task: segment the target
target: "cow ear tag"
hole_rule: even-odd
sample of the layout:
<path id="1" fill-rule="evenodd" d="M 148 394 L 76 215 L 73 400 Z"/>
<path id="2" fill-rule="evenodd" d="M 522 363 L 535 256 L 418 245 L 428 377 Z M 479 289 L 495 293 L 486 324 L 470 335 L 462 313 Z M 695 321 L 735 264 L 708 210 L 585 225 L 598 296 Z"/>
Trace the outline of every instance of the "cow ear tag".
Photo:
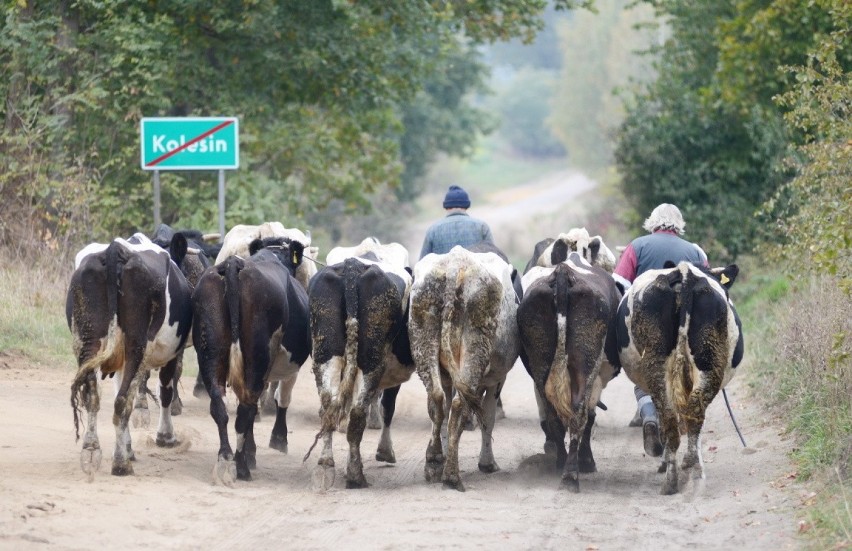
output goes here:
<path id="1" fill-rule="evenodd" d="M 723 273 L 722 273 L 720 279 L 721 284 L 726 284 L 731 280 Z"/>
<path id="2" fill-rule="evenodd" d="M 292 263 L 295 264 L 297 263 L 297 254 L 294 250 L 292 253 Z"/>

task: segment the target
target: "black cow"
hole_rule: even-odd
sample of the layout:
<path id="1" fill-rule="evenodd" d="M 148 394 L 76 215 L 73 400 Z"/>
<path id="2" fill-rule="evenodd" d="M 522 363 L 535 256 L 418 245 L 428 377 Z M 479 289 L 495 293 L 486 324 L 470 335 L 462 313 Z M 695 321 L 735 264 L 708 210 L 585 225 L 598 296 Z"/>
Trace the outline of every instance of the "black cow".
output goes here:
<path id="1" fill-rule="evenodd" d="M 173 381 L 177 362 L 189 335 L 192 318 L 190 285 L 178 266 L 186 255 L 187 243 L 182 237 L 172 240 L 170 255 L 141 234 L 136 234 L 129 240 L 117 239 L 107 245 L 92 244 L 76 255 L 77 268 L 71 278 L 66 303 L 66 318 L 74 338 L 74 349 L 78 364 L 78 370 L 71 388 L 71 398 L 76 432 L 79 439 L 80 402 L 87 409 L 88 419 L 81 456 L 81 467 L 91 477 L 99 467 L 101 456 L 96 419 L 99 406 L 97 371 L 104 377 L 116 375 L 116 394 L 113 420 L 116 430 L 116 442 L 112 470 L 113 475 L 132 475 L 131 460 L 135 459 L 128 427 L 134 397 L 140 382 L 139 371 L 159 369 L 161 408 L 156 443 L 160 446 L 174 446 L 177 442 L 171 420 L 170 404 L 174 393 Z"/>
<path id="2" fill-rule="evenodd" d="M 664 457 L 660 471 L 667 474 L 660 493 L 671 494 L 678 492 L 676 456 L 682 434 L 688 434 L 688 448 L 681 467 L 687 469 L 695 468 L 692 475 L 704 478 L 700 444 L 700 435 L 707 407 L 733 374 L 743 355 L 744 346 L 741 324 L 735 309 L 727 294 L 739 271 L 735 264 L 710 270 L 683 261 L 679 265 L 659 270 L 650 270 L 637 277 L 619 304 L 616 321 L 611 327 L 607 340 L 606 356 L 613 365 L 622 367 L 631 380 L 650 395 L 660 415 Z"/>
<path id="3" fill-rule="evenodd" d="M 518 323 L 523 347 L 521 359 L 534 381 L 540 407 L 543 411 L 542 427 L 548 444 L 556 447 L 557 465 L 563 469 L 562 481 L 570 491 L 579 491 L 579 472 L 594 472 L 596 468 L 590 444 L 596 406 L 603 388 L 615 374 L 604 359 L 604 347 L 609 327 L 614 319 L 620 296 L 613 279 L 604 269 L 590 264 L 576 252 L 570 252 L 565 260 L 554 267 L 534 267 L 523 278 L 525 293 L 518 311 Z M 567 427 L 570 439 L 569 449 L 566 455 L 564 440 Z"/>
<path id="4" fill-rule="evenodd" d="M 241 480 L 251 480 L 250 470 L 256 466 L 256 446 L 253 430 L 259 398 L 269 380 L 288 380 L 286 403 L 300 367 L 307 360 L 311 350 L 308 325 L 308 299 L 305 290 L 294 278 L 295 269 L 302 263 L 304 244 L 285 238 L 255 239 L 249 246 L 250 257 L 246 259 L 234 255 L 206 270 L 192 295 L 192 305 L 194 314 L 193 339 L 201 375 L 211 399 L 210 412 L 219 429 L 220 444 L 215 478 L 229 485 L 235 476 Z M 237 449 L 234 455 L 228 439 L 228 415 L 224 400 L 226 382 L 238 399 L 235 427 L 237 435 Z M 287 452 L 286 407 L 278 407 L 269 447 Z"/>
<path id="5" fill-rule="evenodd" d="M 390 428 L 400 384 L 408 380 L 414 371 L 407 329 L 408 301 L 412 280 L 407 263 L 407 252 L 400 244 L 393 243 L 385 245 L 377 245 L 369 252 L 323 269 L 310 282 L 311 331 L 314 349 L 314 372 L 320 400 L 321 429 L 318 437 L 323 437 L 323 449 L 317 465 L 324 489 L 334 483 L 334 463 L 332 445 L 333 432 L 342 419 L 348 416 L 347 437 L 349 444 L 349 457 L 346 472 L 346 488 L 363 488 L 368 486 L 363 471 L 360 448 L 370 405 L 382 389 L 383 428 L 376 456 L 377 461 L 395 463 L 395 456 L 390 435 Z"/>

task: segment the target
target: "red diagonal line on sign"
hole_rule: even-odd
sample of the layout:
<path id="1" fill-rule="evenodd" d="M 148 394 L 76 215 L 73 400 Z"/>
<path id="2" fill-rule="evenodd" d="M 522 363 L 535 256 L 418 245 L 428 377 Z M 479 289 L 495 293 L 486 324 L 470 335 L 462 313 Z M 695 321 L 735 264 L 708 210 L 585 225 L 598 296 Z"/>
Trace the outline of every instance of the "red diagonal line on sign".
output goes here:
<path id="1" fill-rule="evenodd" d="M 183 144 L 175 149 L 170 151 L 147 164 L 149 167 L 154 166 L 184 150 L 214 133 L 230 125 L 235 121 L 229 120 L 218 125 L 210 130 Z"/>

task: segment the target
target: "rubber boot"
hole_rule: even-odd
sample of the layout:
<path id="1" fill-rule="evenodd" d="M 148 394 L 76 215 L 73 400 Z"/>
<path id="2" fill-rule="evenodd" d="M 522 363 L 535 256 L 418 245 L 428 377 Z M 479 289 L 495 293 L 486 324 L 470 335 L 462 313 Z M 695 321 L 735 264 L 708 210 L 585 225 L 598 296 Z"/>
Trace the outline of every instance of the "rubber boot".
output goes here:
<path id="1" fill-rule="evenodd" d="M 647 455 L 653 457 L 658 457 L 662 456 L 663 448 L 660 438 L 659 431 L 659 423 L 655 407 L 649 396 L 645 396 L 639 400 L 639 412 L 642 420 L 644 449 Z"/>

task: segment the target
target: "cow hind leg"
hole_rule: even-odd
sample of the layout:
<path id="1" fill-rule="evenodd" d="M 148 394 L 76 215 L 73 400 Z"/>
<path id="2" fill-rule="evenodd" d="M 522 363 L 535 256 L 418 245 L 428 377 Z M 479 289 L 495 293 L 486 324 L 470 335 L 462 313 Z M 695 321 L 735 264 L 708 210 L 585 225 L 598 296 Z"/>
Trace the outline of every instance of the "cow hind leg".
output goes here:
<path id="1" fill-rule="evenodd" d="M 488 473 L 493 473 L 500 470 L 494 458 L 492 444 L 492 433 L 496 419 L 496 411 L 498 386 L 487 388 L 483 400 L 483 420 L 481 428 L 481 433 L 482 439 L 478 467 L 481 472 Z"/>
<path id="2" fill-rule="evenodd" d="M 383 429 L 379 399 L 383 396 L 377 396 L 370 404 L 367 424 L 367 428 L 374 430 Z M 378 393 L 382 395 L 384 393 Z"/>
<path id="3" fill-rule="evenodd" d="M 276 416 L 274 425 L 271 433 L 269 447 L 288 454 L 288 429 L 286 420 L 287 410 L 291 401 L 293 389 L 297 380 L 298 371 L 284 377 L 277 385 L 277 389 L 274 396 L 276 407 Z"/>
<path id="4" fill-rule="evenodd" d="M 251 480 L 250 466 L 248 456 L 253 455 L 252 450 L 250 450 L 252 426 L 256 409 L 255 405 L 238 404 L 235 423 L 235 428 L 237 440 L 234 458 L 237 479 L 247 481 Z"/>
<path id="5" fill-rule="evenodd" d="M 183 364 L 182 360 L 183 356 L 183 351 L 181 351 L 177 357 L 175 370 L 171 380 L 171 387 L 173 391 L 172 399 L 170 404 L 171 416 L 178 416 L 182 414 L 183 405 L 179 390 L 179 384 L 183 369 Z M 163 400 L 161 396 L 161 406 Z"/>
<path id="6" fill-rule="evenodd" d="M 458 450 L 461 434 L 463 430 L 463 424 L 467 416 L 466 409 L 460 397 L 457 395 L 452 401 L 448 423 L 448 439 L 447 456 L 443 471 L 442 483 L 445 487 L 455 489 L 459 491 L 466 491 L 461 480 L 458 462 Z"/>
<path id="7" fill-rule="evenodd" d="M 129 428 L 131 411 L 133 407 L 134 399 L 138 386 L 143 380 L 143 373 L 134 373 L 134 370 L 126 368 L 115 400 L 113 421 L 116 433 L 116 441 L 113 458 L 112 474 L 118 476 L 125 476 L 133 474 L 131 461 L 135 459 L 135 455 L 133 451 Z"/>
<path id="8" fill-rule="evenodd" d="M 678 489 L 678 472 L 676 462 L 676 458 L 680 443 L 680 435 L 676 415 L 671 409 L 666 408 L 661 411 L 661 420 L 662 428 L 665 440 L 663 458 L 663 466 L 665 466 L 665 479 L 660 493 L 663 495 L 671 495 L 677 493 Z"/>
<path id="9" fill-rule="evenodd" d="M 579 472 L 584 473 L 591 473 L 596 472 L 596 466 L 591 447 L 591 433 L 595 420 L 596 414 L 593 410 L 588 412 L 588 415 L 582 439 L 580 440 L 578 456 L 578 462 Z"/>
<path id="10" fill-rule="evenodd" d="M 350 410 L 349 421 L 347 429 L 347 439 L 349 447 L 349 457 L 346 472 L 346 487 L 350 489 L 361 488 L 365 488 L 369 486 L 363 474 L 363 466 L 360 451 L 360 446 L 364 431 L 366 427 L 367 410 L 369 406 L 369 402 L 365 403 L 360 399 Z"/>
<path id="11" fill-rule="evenodd" d="M 145 371 L 139 375 L 140 377 L 139 390 L 136 395 L 134 401 L 134 406 L 130 420 L 134 428 L 148 428 L 150 425 L 150 413 L 148 399 L 149 392 L 148 387 L 149 372 Z M 120 373 L 115 375 L 114 381 L 116 395 L 118 394 L 121 384 L 122 378 Z"/>
<path id="12" fill-rule="evenodd" d="M 427 482 L 437 482 L 441 480 L 446 458 L 444 452 L 442 441 L 442 428 L 444 423 L 445 411 L 444 403 L 446 399 L 444 391 L 440 385 L 435 383 L 439 380 L 437 365 L 434 370 L 436 377 L 433 381 L 432 374 L 421 375 L 427 390 L 427 403 L 428 411 L 432 424 L 432 430 L 426 452 L 424 474 Z"/>
<path id="13" fill-rule="evenodd" d="M 578 459 L 579 437 L 578 433 L 571 429 L 569 446 L 567 458 L 563 471 L 562 478 L 562 484 L 570 492 L 575 493 L 579 493 L 579 468 Z"/>
<path id="14" fill-rule="evenodd" d="M 176 447 L 179 443 L 176 437 L 172 421 L 173 409 L 171 407 L 176 396 L 176 388 L 173 383 L 175 382 L 178 360 L 173 358 L 167 365 L 160 369 L 159 378 L 160 387 L 159 391 L 160 397 L 160 412 L 159 423 L 156 438 L 156 445 L 160 447 Z"/>
<path id="15" fill-rule="evenodd" d="M 396 462 L 391 435 L 391 425 L 395 409 L 396 399 L 400 389 L 400 385 L 394 387 L 388 388 L 381 392 L 381 406 L 382 420 L 380 423 L 382 430 L 379 443 L 375 457 L 377 461 L 392 463 Z M 372 415 L 372 404 L 371 406 L 371 417 Z"/>
<path id="16" fill-rule="evenodd" d="M 87 374 L 81 388 L 81 399 L 87 411 L 87 425 L 83 440 L 83 444 L 80 458 L 81 468 L 90 478 L 99 470 L 102 459 L 102 451 L 97 433 L 97 416 L 100 405 L 100 398 L 96 372 L 93 371 Z"/>

